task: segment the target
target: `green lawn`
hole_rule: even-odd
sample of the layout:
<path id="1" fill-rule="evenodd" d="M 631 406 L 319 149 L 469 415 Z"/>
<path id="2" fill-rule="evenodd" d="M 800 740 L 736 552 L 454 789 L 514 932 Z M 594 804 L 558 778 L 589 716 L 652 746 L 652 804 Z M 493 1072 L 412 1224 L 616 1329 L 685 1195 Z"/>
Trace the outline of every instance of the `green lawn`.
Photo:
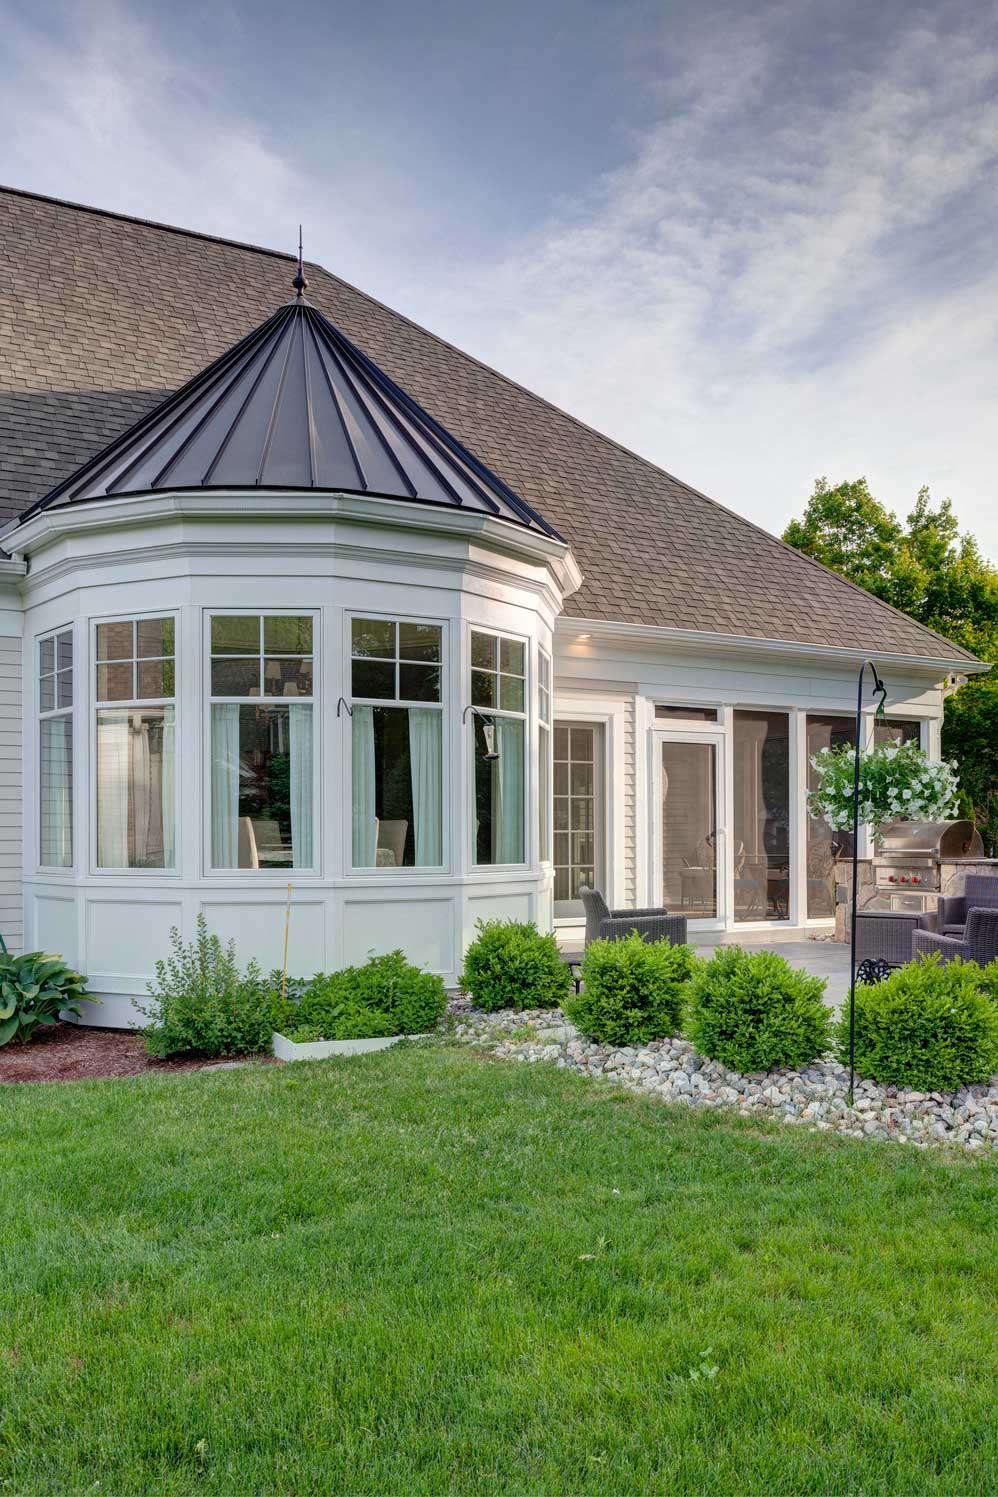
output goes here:
<path id="1" fill-rule="evenodd" d="M 470 1493 L 992 1494 L 998 1487 L 998 1168 L 993 1164 L 676 1111 L 543 1067 L 492 1063 L 445 1046 L 401 1049 L 351 1061 L 0 1091 L 0 1490 L 21 1493 Z"/>

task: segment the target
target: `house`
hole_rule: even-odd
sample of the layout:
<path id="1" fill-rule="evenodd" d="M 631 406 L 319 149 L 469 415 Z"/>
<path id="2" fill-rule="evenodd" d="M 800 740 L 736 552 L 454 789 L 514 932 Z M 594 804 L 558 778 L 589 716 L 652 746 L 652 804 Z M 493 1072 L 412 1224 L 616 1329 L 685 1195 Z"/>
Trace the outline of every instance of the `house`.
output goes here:
<path id="1" fill-rule="evenodd" d="M 7 189 L 0 192 L 0 653 L 3 675 L 1 929 L 9 945 L 61 951 L 88 973 L 103 1023 L 127 1022 L 174 925 L 189 934 L 198 915 L 266 968 L 279 966 L 290 899 L 290 971 L 330 969 L 397 945 L 453 982 L 477 917 L 530 917 L 578 941 L 580 884 L 595 882 L 615 905 L 660 904 L 686 912 L 694 932 L 829 929 L 834 913 L 834 865 L 848 843 L 806 814 L 808 759 L 822 745 L 850 741 L 859 662 L 873 655 L 889 688 L 888 718 L 866 731 L 916 738 L 935 755 L 947 682 L 980 667 L 966 652 L 797 553 L 759 528 L 328 273 L 282 254 Z"/>

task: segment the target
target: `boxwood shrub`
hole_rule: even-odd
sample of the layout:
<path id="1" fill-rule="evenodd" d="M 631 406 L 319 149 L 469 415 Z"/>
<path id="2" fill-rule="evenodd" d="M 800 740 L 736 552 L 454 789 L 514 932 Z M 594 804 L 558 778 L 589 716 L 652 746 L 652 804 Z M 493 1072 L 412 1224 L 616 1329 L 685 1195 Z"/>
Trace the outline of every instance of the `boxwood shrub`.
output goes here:
<path id="1" fill-rule="evenodd" d="M 857 986 L 855 1006 L 855 1057 L 857 1074 L 881 1083 L 925 1091 L 949 1091 L 965 1085 L 988 1080 L 998 1069 L 998 963 L 983 972 L 976 964 L 955 960 L 943 965 L 935 954 L 898 969 L 883 983 Z M 837 1035 L 841 1058 L 848 1064 L 849 1019 L 847 1006 L 839 1020 Z"/>
<path id="2" fill-rule="evenodd" d="M 687 990 L 687 1033 L 694 1046 L 704 1055 L 742 1073 L 763 1072 L 778 1067 L 797 1069 L 817 1058 L 830 1044 L 832 1016 L 823 1001 L 825 981 L 793 969 L 782 956 L 770 951 L 749 951 L 736 946 L 721 947 L 711 960 L 702 964 Z"/>
<path id="3" fill-rule="evenodd" d="M 295 1031 L 317 1031 L 315 1038 L 339 1040 L 426 1033 L 435 1027 L 446 1007 L 446 994 L 441 978 L 409 963 L 401 950 L 373 957 L 365 964 L 314 977 L 300 997 L 294 1017 Z"/>
<path id="4" fill-rule="evenodd" d="M 582 1033 L 601 1044 L 636 1045 L 678 1033 L 683 1003 L 683 990 L 699 962 L 690 947 L 662 942 L 647 943 L 637 932 L 623 939 L 615 941 L 598 940 L 587 946 L 582 964 L 583 990 L 564 1004 L 567 1014 Z"/>
<path id="5" fill-rule="evenodd" d="M 489 1011 L 504 1009 L 537 1009 L 562 1005 L 571 985 L 571 974 L 560 953 L 554 934 L 541 934 L 534 923 L 511 920 L 480 920 L 476 924 L 478 934 L 466 950 L 461 985 L 480 1008 Z"/>

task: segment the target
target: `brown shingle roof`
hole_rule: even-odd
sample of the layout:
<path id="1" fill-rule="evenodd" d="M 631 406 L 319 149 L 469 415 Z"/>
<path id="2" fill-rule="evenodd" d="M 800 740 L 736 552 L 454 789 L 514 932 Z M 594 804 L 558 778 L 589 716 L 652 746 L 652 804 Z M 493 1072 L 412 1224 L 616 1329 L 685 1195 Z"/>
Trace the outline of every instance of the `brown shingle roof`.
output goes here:
<path id="1" fill-rule="evenodd" d="M 566 607 L 576 617 L 956 660 L 975 658 L 691 488 L 322 269 L 308 264 L 309 298 L 336 326 L 569 540 L 585 579 Z M 290 256 L 0 188 L 0 519 L 16 516 L 289 299 L 294 260 Z"/>

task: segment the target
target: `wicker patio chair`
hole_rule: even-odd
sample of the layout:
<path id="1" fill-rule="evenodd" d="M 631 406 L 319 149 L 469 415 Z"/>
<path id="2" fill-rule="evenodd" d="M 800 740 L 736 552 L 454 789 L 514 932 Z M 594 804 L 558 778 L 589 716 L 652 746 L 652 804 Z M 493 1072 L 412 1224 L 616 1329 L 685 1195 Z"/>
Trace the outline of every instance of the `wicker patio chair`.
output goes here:
<path id="1" fill-rule="evenodd" d="M 964 960 L 972 960 L 983 966 L 998 958 L 998 909 L 971 909 L 967 913 L 964 938 L 925 931 L 915 931 L 912 937 L 912 948 L 914 956 L 938 952 L 946 963 L 958 957 Z"/>
<path id="2" fill-rule="evenodd" d="M 932 916 L 926 913 L 878 911 L 867 913 L 860 911 L 857 917 L 856 966 L 867 960 L 883 960 L 893 967 L 901 966 L 912 960 L 912 940 L 915 932 L 932 930 Z"/>
<path id="3" fill-rule="evenodd" d="M 586 916 L 586 946 L 599 939 L 615 940 L 624 939 L 635 930 L 648 941 L 668 940 L 672 944 L 685 944 L 687 937 L 687 918 L 682 915 L 670 915 L 664 908 L 624 909 L 610 910 L 601 892 L 583 887 L 579 890 Z"/>
<path id="4" fill-rule="evenodd" d="M 988 875 L 967 875 L 963 893 L 957 896 L 945 896 L 939 899 L 937 910 L 939 931 L 944 934 L 962 936 L 969 909 L 998 909 L 998 876 Z"/>

